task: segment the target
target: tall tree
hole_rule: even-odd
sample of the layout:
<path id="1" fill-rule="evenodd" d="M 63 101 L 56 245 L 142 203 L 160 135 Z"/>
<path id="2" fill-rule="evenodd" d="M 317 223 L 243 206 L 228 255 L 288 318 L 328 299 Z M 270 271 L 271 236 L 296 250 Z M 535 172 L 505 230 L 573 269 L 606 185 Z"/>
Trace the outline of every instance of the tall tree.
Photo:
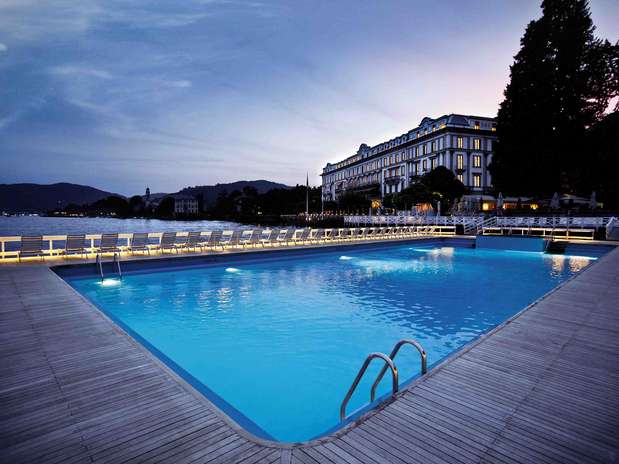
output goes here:
<path id="1" fill-rule="evenodd" d="M 505 98 L 500 106 L 497 123 L 498 139 L 491 169 L 495 188 L 506 193 L 525 195 L 548 195 L 555 191 L 574 191 L 580 184 L 578 180 L 581 165 L 588 161 L 584 143 L 586 130 L 603 118 L 611 100 L 619 94 L 619 75 L 617 61 L 619 54 L 619 43 L 614 44 L 595 38 L 587 0 L 543 0 L 542 5 L 542 17 L 529 23 L 521 42 L 521 47 L 511 67 L 511 79 L 504 93 Z"/>

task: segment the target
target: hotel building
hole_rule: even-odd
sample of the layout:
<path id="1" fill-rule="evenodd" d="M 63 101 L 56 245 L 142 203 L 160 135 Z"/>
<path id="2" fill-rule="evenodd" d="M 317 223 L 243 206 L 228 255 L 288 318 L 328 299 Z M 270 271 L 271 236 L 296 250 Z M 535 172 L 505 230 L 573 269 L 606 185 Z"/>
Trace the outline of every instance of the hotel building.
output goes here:
<path id="1" fill-rule="evenodd" d="M 345 192 L 355 192 L 363 194 L 372 199 L 382 199 L 386 194 L 399 192 L 414 182 L 416 178 L 439 166 L 446 166 L 461 180 L 470 193 L 482 193 L 491 186 L 491 178 L 487 166 L 491 163 L 493 146 L 496 140 L 496 119 L 486 117 L 451 114 L 434 119 L 427 117 L 423 118 L 419 126 L 400 136 L 372 147 L 362 144 L 354 155 L 334 164 L 328 163 L 322 170 L 322 193 L 324 201 L 335 200 Z"/>

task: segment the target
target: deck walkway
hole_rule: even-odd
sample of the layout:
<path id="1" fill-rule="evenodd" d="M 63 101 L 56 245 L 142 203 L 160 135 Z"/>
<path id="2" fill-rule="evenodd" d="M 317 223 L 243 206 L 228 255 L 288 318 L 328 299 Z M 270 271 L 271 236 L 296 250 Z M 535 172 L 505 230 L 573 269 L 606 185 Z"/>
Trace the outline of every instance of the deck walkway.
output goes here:
<path id="1" fill-rule="evenodd" d="M 576 277 L 511 321 L 457 354 L 400 394 L 395 401 L 363 417 L 360 421 L 335 435 L 307 445 L 287 447 L 256 441 L 234 426 L 204 398 L 189 387 L 44 266 L 0 266 L 0 463 L 61 462 L 286 463 L 467 463 L 471 462 L 526 463 L 619 463 L 619 248 Z"/>

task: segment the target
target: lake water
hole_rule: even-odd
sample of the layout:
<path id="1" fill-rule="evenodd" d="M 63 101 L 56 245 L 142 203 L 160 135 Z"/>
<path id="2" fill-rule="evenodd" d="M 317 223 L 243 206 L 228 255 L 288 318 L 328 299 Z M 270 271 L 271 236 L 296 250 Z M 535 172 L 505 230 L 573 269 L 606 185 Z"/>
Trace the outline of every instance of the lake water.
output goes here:
<path id="1" fill-rule="evenodd" d="M 222 221 L 169 221 L 154 219 L 127 219 L 105 218 L 72 218 L 25 216 L 18 216 L 4 217 L 0 216 L 0 236 L 55 235 L 77 234 L 82 233 L 88 234 L 107 233 L 158 232 L 172 231 L 211 230 L 229 229 L 240 227 L 238 223 Z"/>

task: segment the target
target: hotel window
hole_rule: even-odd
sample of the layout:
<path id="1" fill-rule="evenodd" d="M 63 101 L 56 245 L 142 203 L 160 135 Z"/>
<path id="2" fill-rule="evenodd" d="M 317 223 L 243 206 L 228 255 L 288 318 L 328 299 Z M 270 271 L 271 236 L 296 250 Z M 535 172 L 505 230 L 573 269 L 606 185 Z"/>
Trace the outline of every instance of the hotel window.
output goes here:
<path id="1" fill-rule="evenodd" d="M 425 155 L 426 153 L 426 147 L 427 149 L 425 142 L 422 146 L 422 155 Z"/>
<path id="2" fill-rule="evenodd" d="M 436 168 L 436 163 L 437 159 L 436 158 L 432 158 L 434 159 L 431 159 L 431 168 L 432 170 Z"/>
<path id="3" fill-rule="evenodd" d="M 432 141 L 432 152 L 436 152 L 436 141 Z"/>
<path id="4" fill-rule="evenodd" d="M 457 137 L 457 148 L 463 148 L 463 138 L 461 137 Z"/>
<path id="5" fill-rule="evenodd" d="M 476 150 L 480 150 L 481 148 L 481 140 L 477 138 L 475 139 L 474 140 L 474 149 Z"/>
<path id="6" fill-rule="evenodd" d="M 463 156 L 462 154 L 458 154 L 457 157 L 457 169 L 463 169 Z"/>
<path id="7" fill-rule="evenodd" d="M 491 129 L 492 131 L 496 131 L 496 123 L 493 123 Z"/>
<path id="8" fill-rule="evenodd" d="M 464 179 L 462 174 L 458 174 L 457 177 L 457 178 L 460 182 L 464 183 Z"/>
<path id="9" fill-rule="evenodd" d="M 419 147 L 417 146 L 415 147 L 414 148 L 414 156 L 417 157 L 418 157 L 419 153 Z"/>
<path id="10" fill-rule="evenodd" d="M 427 160 L 423 160 L 423 166 L 422 164 L 423 171 L 426 171 L 427 169 Z"/>
<path id="11" fill-rule="evenodd" d="M 475 128 L 477 130 L 481 129 L 480 128 L 480 123 L 479 121 L 475 121 L 474 129 Z"/>
<path id="12" fill-rule="evenodd" d="M 481 157 L 480 155 L 476 155 L 474 156 L 473 157 L 473 167 L 476 168 L 481 168 Z"/>
<path id="13" fill-rule="evenodd" d="M 481 187 L 481 175 L 479 174 L 474 174 L 473 177 L 473 187 Z"/>

